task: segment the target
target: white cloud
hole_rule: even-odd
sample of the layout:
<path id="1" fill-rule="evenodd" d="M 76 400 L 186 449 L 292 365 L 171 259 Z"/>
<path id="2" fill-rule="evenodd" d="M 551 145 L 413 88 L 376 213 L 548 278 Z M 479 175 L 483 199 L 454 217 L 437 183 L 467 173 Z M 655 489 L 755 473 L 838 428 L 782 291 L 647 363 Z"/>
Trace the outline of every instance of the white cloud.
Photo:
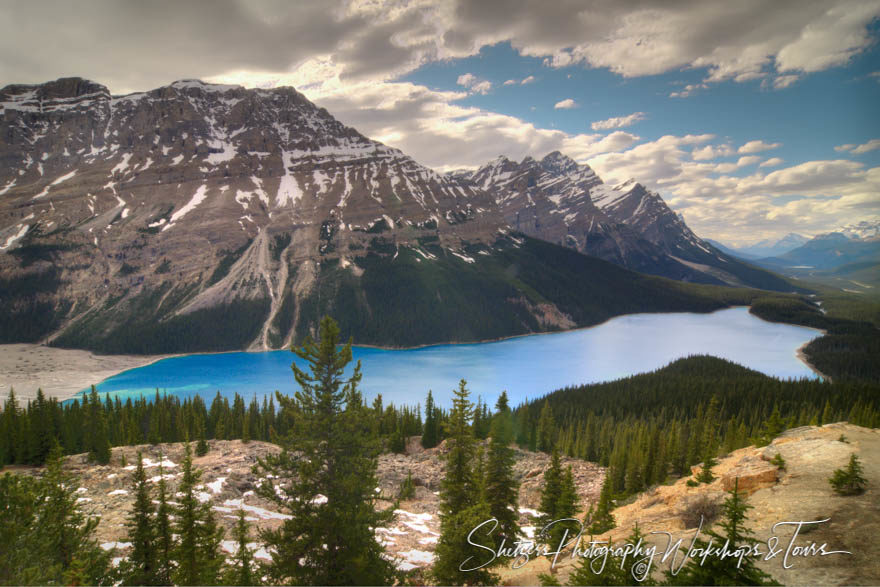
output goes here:
<path id="1" fill-rule="evenodd" d="M 739 158 L 736 164 L 737 167 L 743 167 L 753 165 L 761 161 L 761 156 L 750 155 L 752 156 L 744 156 Z"/>
<path id="2" fill-rule="evenodd" d="M 766 167 L 773 167 L 781 165 L 785 161 L 778 157 L 773 157 L 761 163 L 759 167 L 765 168 Z"/>
<path id="3" fill-rule="evenodd" d="M 707 68 L 706 84 L 723 80 L 749 81 L 770 75 L 779 84 L 790 83 L 787 76 L 807 74 L 845 64 L 873 42 L 868 27 L 880 14 L 880 0 L 744 0 L 737 2 L 642 0 L 563 1 L 546 3 L 493 0 L 303 0 L 296 2 L 220 0 L 213 1 L 132 3 L 107 0 L 73 3 L 62 0 L 8 0 L 0 27 L 0 75 L 10 82 L 38 82 L 76 73 L 108 84 L 114 92 L 150 89 L 182 77 L 214 77 L 232 72 L 262 70 L 284 76 L 316 60 L 330 60 L 346 80 L 390 81 L 428 62 L 478 55 L 482 47 L 508 42 L 522 55 L 544 59 L 551 68 L 575 65 L 608 69 L 624 77 L 658 74 L 688 68 Z M 680 98 L 703 86 L 694 84 L 676 93 Z M 20 58 L 23 46 L 29 47 L 26 58 Z"/>
<path id="4" fill-rule="evenodd" d="M 880 149 L 880 139 L 873 139 L 860 145 L 850 144 L 839 145 L 834 147 L 835 151 L 842 152 L 848 151 L 857 155 Z"/>
<path id="5" fill-rule="evenodd" d="M 536 81 L 536 79 L 533 75 L 529 75 L 520 82 L 521 85 L 526 85 L 532 83 Z"/>
<path id="6" fill-rule="evenodd" d="M 783 145 L 780 143 L 766 143 L 761 140 L 752 140 L 739 147 L 740 148 L 736 151 L 741 154 L 751 154 L 778 148 Z"/>
<path id="7" fill-rule="evenodd" d="M 820 233 L 868 217 L 880 215 L 880 203 L 876 196 L 880 189 L 880 167 L 868 168 L 858 162 L 843 160 L 811 161 L 765 173 L 762 168 L 784 164 L 781 158 L 768 159 L 752 173 L 743 177 L 729 174 L 755 162 L 750 156 L 742 157 L 735 163 L 717 163 L 697 159 L 693 153 L 725 153 L 725 148 L 711 145 L 712 135 L 682 136 L 666 136 L 654 141 L 638 144 L 624 151 L 604 153 L 587 160 L 608 183 L 615 183 L 633 177 L 651 189 L 657 190 L 676 211 L 686 211 L 689 225 L 701 236 L 731 241 L 742 240 L 743 236 L 762 238 L 794 231 Z"/>
<path id="8" fill-rule="evenodd" d="M 554 105 L 554 109 L 572 109 L 577 107 L 577 103 L 573 99 L 569 98 L 558 102 Z"/>
<path id="9" fill-rule="evenodd" d="M 590 127 L 596 131 L 606 130 L 618 128 L 623 128 L 629 126 L 645 119 L 647 115 L 643 112 L 636 112 L 626 116 L 609 118 L 605 120 L 593 122 Z"/>
<path id="10" fill-rule="evenodd" d="M 692 149 L 692 159 L 696 161 L 710 160 L 721 157 L 725 157 L 733 155 L 735 152 L 730 145 L 725 144 L 719 146 L 707 145 L 703 147 Z"/>
<path id="11" fill-rule="evenodd" d="M 801 78 L 801 75 L 797 74 L 787 74 L 776 77 L 773 81 L 773 89 L 783 89 L 789 87 Z"/>
<path id="12" fill-rule="evenodd" d="M 513 85 L 517 84 L 517 81 L 514 79 L 507 79 L 503 84 L 504 86 Z"/>
<path id="13" fill-rule="evenodd" d="M 492 85 L 489 81 L 478 78 L 470 73 L 466 73 L 459 76 L 457 80 L 457 84 L 464 87 L 473 92 L 485 95 L 491 91 Z"/>

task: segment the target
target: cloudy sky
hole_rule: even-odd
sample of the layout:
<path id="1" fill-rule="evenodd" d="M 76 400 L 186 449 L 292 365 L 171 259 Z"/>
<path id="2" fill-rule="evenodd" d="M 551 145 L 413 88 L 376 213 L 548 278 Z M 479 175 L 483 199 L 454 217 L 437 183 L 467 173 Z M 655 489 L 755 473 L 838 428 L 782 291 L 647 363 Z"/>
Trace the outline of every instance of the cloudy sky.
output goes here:
<path id="1" fill-rule="evenodd" d="M 292 85 L 345 122 L 439 170 L 475 167 L 501 154 L 518 159 L 559 150 L 594 168 L 610 184 L 633 177 L 661 194 L 700 235 L 738 245 L 795 231 L 809 236 L 857 221 L 880 219 L 880 0 L 710 0 L 355 0 L 351 1 L 215 0 L 201 2 L 121 0 L 58 1 L 0 0 L 0 84 L 41 82 L 64 76 L 80 75 L 107 85 L 114 94 L 151 89 L 185 77 L 260 87 Z"/>

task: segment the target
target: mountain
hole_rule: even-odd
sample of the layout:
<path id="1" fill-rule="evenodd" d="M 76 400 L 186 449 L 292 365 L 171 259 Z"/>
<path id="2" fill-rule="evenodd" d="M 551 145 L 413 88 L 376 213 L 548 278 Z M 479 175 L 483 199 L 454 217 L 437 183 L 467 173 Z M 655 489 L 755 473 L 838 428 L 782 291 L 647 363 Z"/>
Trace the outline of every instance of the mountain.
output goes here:
<path id="1" fill-rule="evenodd" d="M 397 150 L 362 136 L 291 88 L 249 89 L 184 80 L 147 92 L 114 97 L 100 84 L 79 78 L 66 78 L 38 85 L 11 85 L 0 90 L 0 298 L 0 337 L 4 342 L 31 341 L 110 352 L 147 353 L 280 347 L 311 333 L 323 313 L 333 313 L 357 342 L 390 345 L 474 340 L 593 324 L 614 315 L 636 311 L 709 310 L 737 301 L 737 293 L 725 293 L 723 304 L 710 292 L 639 275 L 567 249 L 519 235 L 507 225 L 494 196 L 471 182 L 437 174 Z M 550 173 L 574 171 L 564 158 L 545 160 Z M 609 240 L 630 229 L 609 225 Z"/>
<path id="2" fill-rule="evenodd" d="M 614 187 L 606 185 L 588 165 L 581 165 L 558 152 L 553 152 L 539 161 L 528 157 L 519 163 L 501 156 L 472 172 L 457 172 L 448 176 L 462 181 L 469 180 L 476 187 L 488 191 L 493 197 L 503 217 L 514 229 L 546 241 L 566 246 L 640 272 L 694 282 L 757 287 L 791 292 L 793 286 L 777 276 L 747 264 L 717 249 L 695 235 L 680 216 L 674 213 L 657 193 L 632 180 Z"/>
<path id="3" fill-rule="evenodd" d="M 741 258 L 750 261 L 758 258 L 759 257 L 742 252 L 742 250 L 724 244 L 715 240 L 706 238 L 706 242 L 725 254 Z"/>
<path id="4" fill-rule="evenodd" d="M 852 265 L 862 265 L 866 263 L 880 263 L 880 222 L 861 222 L 860 224 L 843 227 L 833 232 L 818 235 L 800 246 L 779 256 L 760 260 L 759 263 L 769 268 L 778 268 L 832 270 Z"/>
<path id="5" fill-rule="evenodd" d="M 790 233 L 779 239 L 766 239 L 745 247 L 733 248 L 735 247 L 728 247 L 744 258 L 760 258 L 780 256 L 799 247 L 808 242 L 810 238 L 794 233 Z"/>

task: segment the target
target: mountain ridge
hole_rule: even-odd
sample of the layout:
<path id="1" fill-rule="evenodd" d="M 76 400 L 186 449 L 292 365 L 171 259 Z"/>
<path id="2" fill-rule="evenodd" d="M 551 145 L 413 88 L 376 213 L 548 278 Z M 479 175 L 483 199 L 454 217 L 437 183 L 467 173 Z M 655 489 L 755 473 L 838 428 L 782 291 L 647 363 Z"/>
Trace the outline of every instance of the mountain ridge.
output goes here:
<path id="1" fill-rule="evenodd" d="M 79 78 L 63 78 L 46 84 L 5 86 L 0 93 L 0 229 L 0 284 L 8 294 L 0 301 L 5 342 L 41 341 L 108 352 L 171 352 L 284 347 L 312 331 L 323 312 L 342 313 L 365 344 L 405 344 L 472 340 L 585 325 L 608 315 L 602 304 L 619 312 L 717 308 L 722 297 L 742 298 L 741 294 L 708 294 L 620 273 L 617 269 L 516 234 L 505 221 L 494 195 L 461 178 L 437 174 L 396 149 L 370 139 L 344 125 L 292 88 L 254 89 L 183 80 L 153 90 L 112 97 L 104 86 Z M 580 174 L 583 185 L 602 180 L 559 153 L 543 160 L 543 173 Z M 607 223 L 608 234 L 619 235 L 627 250 L 643 245 L 622 222 Z M 625 284 L 644 283 L 643 292 L 605 290 Z M 560 282 L 585 289 L 579 296 L 560 288 Z M 578 205 L 599 216 L 598 207 L 585 200 Z M 406 334 L 404 343 L 388 338 L 392 330 Z M 593 271 L 595 286 L 575 273 Z M 405 287 L 415 288 L 412 300 L 400 294 Z M 792 285 L 779 279 L 776 289 L 793 290 Z"/>

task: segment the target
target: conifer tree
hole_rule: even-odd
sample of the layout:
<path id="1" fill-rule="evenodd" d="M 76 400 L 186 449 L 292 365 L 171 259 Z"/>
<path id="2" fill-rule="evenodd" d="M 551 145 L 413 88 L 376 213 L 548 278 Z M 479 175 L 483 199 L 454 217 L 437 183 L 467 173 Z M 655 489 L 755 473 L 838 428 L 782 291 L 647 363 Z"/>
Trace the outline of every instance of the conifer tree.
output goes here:
<path id="1" fill-rule="evenodd" d="M 841 495 L 856 495 L 864 492 L 867 481 L 862 474 L 863 469 L 859 460 L 855 453 L 852 453 L 848 464 L 845 469 L 838 469 L 834 471 L 832 477 L 828 480 L 835 492 Z"/>
<path id="2" fill-rule="evenodd" d="M 541 411 L 536 434 L 537 438 L 537 450 L 544 452 L 549 452 L 553 450 L 554 446 L 554 440 L 555 426 L 549 402 L 545 400 L 544 404 Z"/>
<path id="3" fill-rule="evenodd" d="M 200 457 L 207 455 L 209 448 L 205 435 L 205 426 L 204 419 L 200 415 L 196 420 L 196 435 L 198 439 L 196 449 L 196 456 Z"/>
<path id="4" fill-rule="evenodd" d="M 170 517 L 172 508 L 168 502 L 168 494 L 167 485 L 164 475 L 164 470 L 161 464 L 164 458 L 160 453 L 159 476 L 157 502 L 155 520 L 155 545 L 157 565 L 157 573 L 161 584 L 170 586 L 173 573 L 173 557 L 176 544 L 173 537 Z"/>
<path id="5" fill-rule="evenodd" d="M 554 551 L 567 545 L 571 545 L 581 529 L 580 523 L 575 519 L 576 515 L 580 510 L 578 497 L 573 478 L 572 469 L 569 465 L 561 477 L 559 494 L 556 501 L 554 515 L 554 522 L 548 530 L 549 537 L 548 543 Z"/>
<path id="6" fill-rule="evenodd" d="M 132 544 L 132 550 L 127 559 L 120 566 L 120 572 L 124 585 L 162 585 L 156 548 L 156 534 L 154 522 L 154 509 L 143 465 L 142 453 L 138 452 L 136 469 L 133 478 L 133 489 L 135 497 L 132 511 L 126 523 L 128 530 L 127 541 Z"/>
<path id="7" fill-rule="evenodd" d="M 616 527 L 616 522 L 612 513 L 613 505 L 611 482 L 612 475 L 610 469 L 606 475 L 595 510 L 592 511 L 591 520 L 591 524 L 588 530 L 590 534 L 601 534 Z"/>
<path id="8" fill-rule="evenodd" d="M 61 446 L 55 443 L 48 458 L 46 475 L 43 481 L 36 527 L 45 545 L 48 558 L 45 562 L 48 566 L 57 565 L 62 574 L 47 582 L 70 583 L 77 581 L 94 584 L 103 583 L 110 558 L 99 547 L 93 536 L 99 522 L 97 518 L 87 518 L 76 508 L 75 479 L 63 471 Z"/>
<path id="9" fill-rule="evenodd" d="M 562 490 L 562 470 L 558 450 L 554 449 L 551 458 L 551 462 L 549 467 L 544 473 L 544 484 L 542 489 L 540 509 L 542 514 L 538 522 L 542 528 L 557 519 L 557 514 L 556 509 Z"/>
<path id="10" fill-rule="evenodd" d="M 513 439 L 513 418 L 508 403 L 506 392 L 502 392 L 496 404 L 496 413 L 492 420 L 484 484 L 487 504 L 491 516 L 500 522 L 492 538 L 496 546 L 504 539 L 511 545 L 519 533 L 517 509 L 518 485 L 514 476 L 514 453 L 510 445 Z"/>
<path id="11" fill-rule="evenodd" d="M 427 396 L 425 406 L 425 414 L 424 429 L 421 441 L 422 446 L 427 449 L 435 447 L 439 443 L 438 430 L 438 425 L 437 416 L 435 412 L 435 406 L 431 390 L 429 390 Z"/>
<path id="12" fill-rule="evenodd" d="M 249 531 L 249 525 L 246 520 L 244 510 L 238 509 L 236 523 L 233 529 L 233 537 L 237 545 L 237 549 L 231 564 L 226 572 L 225 581 L 226 585 L 249 586 L 259 584 L 255 569 L 253 554 L 248 547 Z"/>
<path id="13" fill-rule="evenodd" d="M 780 585 L 766 573 L 758 569 L 752 556 L 722 558 L 718 556 L 710 556 L 705 558 L 699 557 L 689 559 L 687 564 L 674 576 L 671 570 L 666 573 L 668 583 L 672 585 Z M 739 548 L 756 545 L 757 541 L 745 524 L 747 511 L 753 507 L 748 505 L 739 491 L 738 492 L 738 478 L 722 507 L 722 520 L 719 524 L 721 532 L 710 529 L 704 532 L 717 545 L 729 544 L 728 551 L 735 551 Z M 709 542 L 701 538 L 696 538 L 694 545 L 694 549 L 704 549 L 708 547 Z"/>
<path id="14" fill-rule="evenodd" d="M 191 445 L 187 441 L 182 468 L 182 478 L 178 488 L 179 504 L 174 511 L 176 519 L 175 529 L 178 539 L 174 552 L 174 561 L 176 566 L 172 577 L 176 585 L 213 585 L 218 583 L 219 573 L 223 559 L 218 548 L 223 537 L 223 530 L 217 526 L 213 512 L 209 503 L 200 503 L 195 494 L 195 488 L 201 476 L 201 471 L 193 469 Z"/>
<path id="15" fill-rule="evenodd" d="M 89 458 L 94 461 L 100 464 L 108 464 L 110 461 L 111 451 L 108 426 L 105 411 L 98 396 L 95 386 L 91 387 L 89 403 L 89 423 L 88 427 L 89 441 Z"/>
<path id="16" fill-rule="evenodd" d="M 339 326 L 327 316 L 320 323 L 318 340 L 306 339 L 302 347 L 292 350 L 309 365 L 309 373 L 292 364 L 295 378 L 300 388 L 292 398 L 276 394 L 284 418 L 295 418 L 296 426 L 281 440 L 282 453 L 260 460 L 260 468 L 284 480 L 278 495 L 274 487 L 265 483 L 258 488 L 262 496 L 273 501 L 291 515 L 279 529 L 261 532 L 262 540 L 273 550 L 273 560 L 267 567 L 267 574 L 272 580 L 283 583 L 336 585 L 343 584 L 383 585 L 394 582 L 395 570 L 374 538 L 374 528 L 387 525 L 394 512 L 377 512 L 374 505 L 376 499 L 378 439 L 370 434 L 369 416 L 358 387 L 361 378 L 360 363 L 356 366 L 350 378 L 343 379 L 344 369 L 352 359 L 351 341 L 339 347 Z"/>
<path id="17" fill-rule="evenodd" d="M 435 560 L 432 571 L 435 579 L 439 584 L 452 585 L 481 585 L 494 584 L 497 578 L 486 568 L 477 569 L 486 559 L 484 551 L 468 543 L 468 536 L 476 527 L 490 519 L 489 508 L 479 488 L 480 482 L 475 478 L 474 465 L 476 454 L 476 443 L 470 423 L 474 410 L 465 381 L 461 379 L 458 389 L 453 391 L 453 407 L 448 419 L 448 436 L 451 446 L 446 458 L 445 476 L 441 485 L 441 533 L 435 552 Z M 474 539 L 484 545 L 491 540 L 491 535 L 487 535 L 492 526 L 484 526 L 485 532 L 474 535 Z"/>

